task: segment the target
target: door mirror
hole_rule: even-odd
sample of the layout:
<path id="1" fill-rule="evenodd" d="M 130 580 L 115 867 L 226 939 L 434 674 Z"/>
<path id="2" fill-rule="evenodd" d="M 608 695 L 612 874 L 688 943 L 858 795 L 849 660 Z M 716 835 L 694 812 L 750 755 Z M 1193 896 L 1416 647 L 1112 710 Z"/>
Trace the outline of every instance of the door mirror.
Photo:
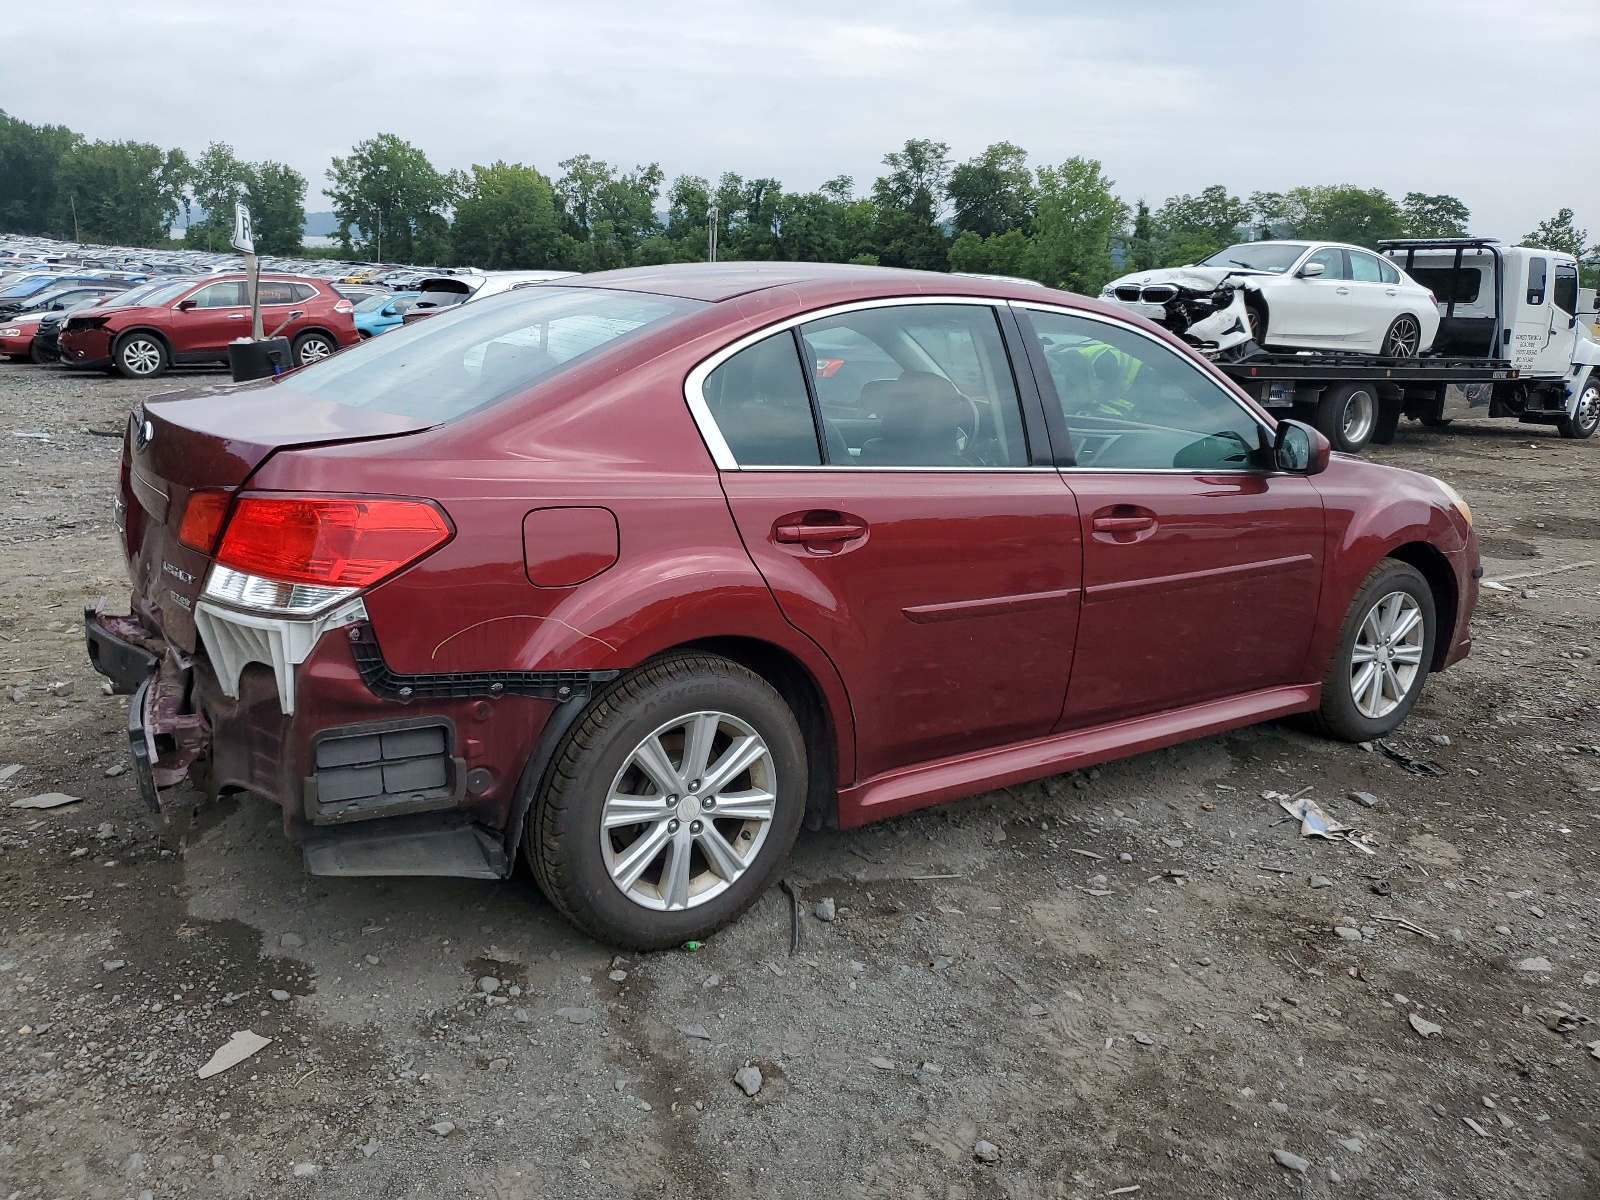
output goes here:
<path id="1" fill-rule="evenodd" d="M 184 312 L 194 309 L 196 306 L 196 301 L 192 299 L 186 299 L 179 302 L 176 306 L 177 311 Z"/>
<path id="2" fill-rule="evenodd" d="M 1325 264 L 1313 262 L 1305 265 L 1299 270 L 1298 275 L 1303 278 L 1313 278 L 1323 275 L 1325 271 Z"/>
<path id="3" fill-rule="evenodd" d="M 1273 450 L 1275 467 L 1281 471 L 1309 475 L 1318 474 L 1328 467 L 1331 446 L 1326 437 L 1310 426 L 1294 420 L 1283 420 L 1278 423 Z"/>
<path id="4" fill-rule="evenodd" d="M 392 306 L 386 306 L 382 311 L 381 316 L 390 317 L 396 315 L 395 310 Z"/>
<path id="5" fill-rule="evenodd" d="M 60 302 L 56 302 L 51 305 L 51 311 L 65 311 L 65 305 Z"/>

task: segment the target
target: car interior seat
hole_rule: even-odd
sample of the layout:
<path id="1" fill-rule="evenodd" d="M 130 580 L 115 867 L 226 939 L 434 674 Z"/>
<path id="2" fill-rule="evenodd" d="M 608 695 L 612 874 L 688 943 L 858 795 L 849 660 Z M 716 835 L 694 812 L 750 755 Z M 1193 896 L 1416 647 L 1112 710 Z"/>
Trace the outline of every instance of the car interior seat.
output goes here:
<path id="1" fill-rule="evenodd" d="M 864 465 L 947 466 L 970 465 L 962 450 L 974 437 L 972 407 L 950 381 L 930 372 L 906 371 L 883 392 L 877 408 L 881 421 L 881 433 L 861 447 L 860 462 Z"/>

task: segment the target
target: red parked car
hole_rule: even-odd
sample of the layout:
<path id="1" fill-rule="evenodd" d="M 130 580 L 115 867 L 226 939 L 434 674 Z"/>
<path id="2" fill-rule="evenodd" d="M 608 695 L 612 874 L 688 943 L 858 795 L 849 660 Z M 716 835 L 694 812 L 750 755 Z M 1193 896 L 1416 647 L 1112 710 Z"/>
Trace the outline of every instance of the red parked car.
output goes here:
<path id="1" fill-rule="evenodd" d="M 91 658 L 132 700 L 129 737 L 147 802 L 159 806 L 187 773 L 209 790 L 245 788 L 276 800 L 313 873 L 507 876 L 520 848 L 552 903 L 584 930 L 618 945 L 661 948 L 706 935 L 737 916 L 774 878 L 802 823 L 846 826 L 1292 713 L 1345 740 L 1385 735 L 1414 705 L 1427 675 L 1465 657 L 1480 568 L 1468 506 L 1439 480 L 1337 454 L 1309 426 L 1274 420 L 1182 342 L 1124 310 L 1036 286 L 879 269 L 801 264 L 722 264 L 626 270 L 535 286 L 445 312 L 273 383 L 151 399 L 131 415 L 122 465 L 121 522 L 134 588 L 131 616 L 86 615 Z"/>
<path id="2" fill-rule="evenodd" d="M 71 317 L 60 335 L 61 363 L 66 366 L 115 370 L 130 378 L 154 378 L 176 363 L 228 362 L 228 343 L 251 334 L 248 283 L 243 274 L 205 277 L 176 282 L 143 298 L 137 305 L 104 309 Z M 338 294 L 326 279 L 271 274 L 260 279 L 260 298 L 263 332 L 289 338 L 295 365 L 311 364 L 357 342 L 352 303 Z"/>

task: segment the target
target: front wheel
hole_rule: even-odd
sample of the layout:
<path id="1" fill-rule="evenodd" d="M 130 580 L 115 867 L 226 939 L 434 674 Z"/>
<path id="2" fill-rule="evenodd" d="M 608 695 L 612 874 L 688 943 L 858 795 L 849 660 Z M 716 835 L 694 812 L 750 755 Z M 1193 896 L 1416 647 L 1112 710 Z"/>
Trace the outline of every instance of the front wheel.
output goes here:
<path id="1" fill-rule="evenodd" d="M 1328 439 L 1335 450 L 1357 454 L 1369 443 L 1376 427 L 1379 409 L 1378 395 L 1370 384 L 1352 384 L 1341 388 L 1330 388 L 1319 401 L 1316 416 L 1316 426 Z"/>
<path id="2" fill-rule="evenodd" d="M 292 346 L 292 357 L 296 366 L 304 366 L 331 356 L 338 348 L 331 338 L 325 334 L 313 332 L 304 334 L 296 338 Z"/>
<path id="3" fill-rule="evenodd" d="M 1350 605 L 1340 639 L 1322 683 L 1322 704 L 1312 720 L 1326 735 L 1348 741 L 1363 741 L 1387 735 L 1405 719 L 1419 697 L 1434 654 L 1437 620 L 1433 595 L 1425 578 L 1413 565 L 1387 558 L 1370 573 Z"/>
<path id="4" fill-rule="evenodd" d="M 168 366 L 168 357 L 165 345 L 156 335 L 139 332 L 127 335 L 118 342 L 113 351 L 113 365 L 120 374 L 131 379 L 155 378 L 165 372 Z"/>
<path id="5" fill-rule="evenodd" d="M 794 715 L 779 694 L 761 678 L 729 659 L 686 652 L 645 664 L 602 693 L 566 737 L 534 803 L 524 846 L 539 885 L 551 902 L 576 926 L 605 943 L 640 950 L 662 949 L 705 938 L 741 915 L 771 883 L 796 838 L 805 806 L 808 772 L 804 741 Z"/>
<path id="6" fill-rule="evenodd" d="M 1591 373 L 1580 392 L 1573 416 L 1561 418 L 1558 422 L 1558 430 L 1562 437 L 1572 439 L 1587 439 L 1593 436 L 1600 425 L 1600 378 Z"/>
<path id="7" fill-rule="evenodd" d="M 1385 335 L 1380 352 L 1383 357 L 1404 358 L 1416 357 L 1421 351 L 1421 328 L 1417 318 L 1409 314 L 1402 314 L 1394 319 Z"/>

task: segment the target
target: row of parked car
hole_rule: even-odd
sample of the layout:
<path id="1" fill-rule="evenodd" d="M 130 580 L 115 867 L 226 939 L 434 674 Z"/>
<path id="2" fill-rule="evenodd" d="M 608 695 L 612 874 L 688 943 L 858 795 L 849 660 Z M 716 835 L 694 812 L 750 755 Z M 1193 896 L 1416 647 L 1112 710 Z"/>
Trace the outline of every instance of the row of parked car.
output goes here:
<path id="1" fill-rule="evenodd" d="M 39 239 L 0 239 L 0 354 L 11 361 L 105 370 L 132 378 L 154 378 L 175 364 L 226 362 L 229 344 L 251 332 L 248 285 L 241 258 L 186 251 L 164 256 L 118 251 L 96 254 Z M 300 367 L 365 339 L 477 296 L 493 294 L 522 282 L 561 276 L 561 272 L 420 271 L 416 268 L 386 269 L 380 265 L 266 260 L 259 285 L 263 333 L 289 339 L 293 363 Z"/>

